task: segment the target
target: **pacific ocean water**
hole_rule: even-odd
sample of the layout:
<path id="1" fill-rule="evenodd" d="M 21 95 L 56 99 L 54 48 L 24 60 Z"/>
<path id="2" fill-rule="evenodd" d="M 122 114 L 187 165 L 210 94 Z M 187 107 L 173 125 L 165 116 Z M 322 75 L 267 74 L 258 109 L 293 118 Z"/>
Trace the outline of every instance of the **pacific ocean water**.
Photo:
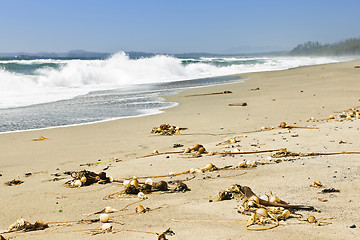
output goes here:
<path id="1" fill-rule="evenodd" d="M 122 51 L 106 59 L 71 59 L 67 60 L 57 59 L 0 59 L 0 133 L 81 124 L 160 113 L 162 109 L 176 106 L 178 103 L 165 102 L 162 96 L 174 94 L 185 89 L 213 85 L 240 82 L 244 80 L 234 74 L 263 71 L 280 70 L 301 66 L 344 61 L 351 59 L 328 57 L 233 57 L 214 57 L 180 58 L 164 55 L 132 59 Z"/>

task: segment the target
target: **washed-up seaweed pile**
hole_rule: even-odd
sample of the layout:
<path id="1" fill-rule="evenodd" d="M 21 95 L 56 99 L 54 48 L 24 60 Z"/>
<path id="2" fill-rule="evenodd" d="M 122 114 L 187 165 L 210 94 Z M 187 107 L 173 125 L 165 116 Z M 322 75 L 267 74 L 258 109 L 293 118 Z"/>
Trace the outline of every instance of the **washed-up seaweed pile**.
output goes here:
<path id="1" fill-rule="evenodd" d="M 322 225 L 331 224 L 324 221 L 326 218 L 317 219 L 313 216 L 303 219 L 301 214 L 298 214 L 294 211 L 299 210 L 316 211 L 315 207 L 303 205 L 291 205 L 275 196 L 270 190 L 270 195 L 263 195 L 259 197 L 248 187 L 235 184 L 230 186 L 227 190 L 220 191 L 218 199 L 220 201 L 234 199 L 238 200 L 240 204 L 237 210 L 241 214 L 250 216 L 245 226 L 246 229 L 251 230 L 267 230 L 278 226 L 280 221 L 284 221 L 291 217 L 297 218 L 301 221 L 306 221 L 310 223 L 315 223 L 319 226 Z"/>
<path id="2" fill-rule="evenodd" d="M 71 177 L 73 177 L 73 179 L 66 182 L 65 186 L 76 188 L 84 186 L 88 186 L 96 183 L 101 184 L 111 183 L 112 181 L 112 177 L 107 177 L 105 172 L 101 172 L 97 174 L 97 173 L 85 170 L 77 172 L 76 171 L 70 172 Z"/>
<path id="3" fill-rule="evenodd" d="M 338 121 L 359 119 L 360 117 L 360 112 L 359 107 L 352 107 L 338 114 L 330 114 L 328 118 L 322 119 L 316 119 L 313 117 L 312 117 L 306 120 L 308 121 L 316 121 L 333 120 Z"/>
<path id="4" fill-rule="evenodd" d="M 161 135 L 179 135 L 181 130 L 185 130 L 188 128 L 182 128 L 174 126 L 172 126 L 168 124 L 162 124 L 158 127 L 154 127 L 151 132 L 152 134 Z"/>
<path id="5" fill-rule="evenodd" d="M 137 195 L 139 198 L 144 199 L 146 198 L 145 194 L 149 194 L 155 192 L 166 192 L 170 193 L 179 192 L 183 192 L 190 191 L 190 190 L 186 184 L 180 181 L 176 183 L 176 187 L 170 188 L 168 183 L 165 181 L 161 181 L 155 182 L 150 178 L 146 179 L 145 183 L 140 183 L 137 177 L 134 177 L 130 180 L 125 180 L 123 181 L 124 189 L 120 191 L 111 194 L 105 197 L 104 199 L 108 199 L 117 197 L 121 197 L 125 195 Z"/>

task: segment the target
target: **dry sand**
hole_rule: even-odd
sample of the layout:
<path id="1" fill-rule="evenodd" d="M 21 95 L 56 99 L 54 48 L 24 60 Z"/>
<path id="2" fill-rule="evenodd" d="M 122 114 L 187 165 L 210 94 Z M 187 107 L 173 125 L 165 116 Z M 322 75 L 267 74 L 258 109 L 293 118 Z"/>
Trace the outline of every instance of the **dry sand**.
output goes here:
<path id="1" fill-rule="evenodd" d="M 109 166 L 105 173 L 117 179 L 128 178 L 133 176 L 158 175 L 204 167 L 209 161 L 219 167 L 237 164 L 245 160 L 267 161 L 270 153 L 247 155 L 224 156 L 220 155 L 195 158 L 185 158 L 180 155 L 162 155 L 145 158 L 135 158 L 150 153 L 156 148 L 159 152 L 178 150 L 173 148 L 173 144 L 178 143 L 190 148 L 196 143 L 203 144 L 208 151 L 218 151 L 240 149 L 246 151 L 286 148 L 293 152 L 323 152 L 356 151 L 360 149 L 358 140 L 360 120 L 340 121 L 305 121 L 311 117 L 324 120 L 331 114 L 337 115 L 344 110 L 360 105 L 360 68 L 354 68 L 360 61 L 304 67 L 282 71 L 242 74 L 246 82 L 188 90 L 176 95 L 167 97 L 168 101 L 178 102 L 179 106 L 157 115 L 78 126 L 5 134 L 0 134 L 0 182 L 16 179 L 24 180 L 23 184 L 16 186 L 1 185 L 0 229 L 4 229 L 21 216 L 32 223 L 40 219 L 47 222 L 87 219 L 83 214 L 95 212 L 107 206 L 120 209 L 137 199 L 130 198 L 103 199 L 106 195 L 124 189 L 120 183 L 94 185 L 77 189 L 62 186 L 65 180 L 56 182 L 45 181 L 54 178 L 53 173 L 60 173 L 64 178 L 63 171 L 76 171 L 85 169 L 98 172 Z M 191 190 L 185 193 L 163 194 L 158 193 L 148 195 L 148 199 L 140 204 L 154 210 L 144 214 L 113 217 L 124 225 L 114 224 L 114 229 L 123 231 L 113 234 L 85 235 L 78 231 L 100 227 L 100 223 L 60 226 L 52 225 L 44 231 L 2 234 L 5 238 L 22 239 L 157 239 L 155 234 L 125 231 L 133 230 L 161 232 L 170 227 L 176 234 L 168 239 L 246 239 L 250 238 L 267 239 L 360 239 L 359 195 L 360 187 L 359 154 L 314 157 L 296 158 L 276 164 L 260 165 L 254 168 L 209 172 L 194 175 L 194 179 L 185 182 Z M 322 212 L 296 211 L 306 217 L 313 215 L 318 218 L 333 218 L 330 225 L 322 226 L 303 224 L 295 218 L 280 223 L 278 227 L 265 231 L 249 231 L 244 228 L 248 217 L 237 212 L 238 202 L 234 200 L 216 201 L 219 192 L 235 183 L 248 186 L 258 195 L 272 192 L 282 199 L 292 204 L 302 204 L 314 206 Z M 282 120 L 290 125 L 318 127 L 320 129 L 277 129 L 263 132 L 247 133 L 235 144 L 216 146 L 219 142 L 265 127 L 277 126 Z M 189 128 L 180 135 L 172 136 L 154 136 L 150 134 L 152 128 L 163 123 Z M 340 193 L 320 194 L 321 189 L 308 187 L 314 180 L 320 180 L 325 186 L 339 189 Z M 185 97 L 194 94 L 219 92 L 229 90 L 231 94 Z M 153 179 L 165 181 L 190 178 L 193 173 L 170 178 Z M 79 166 L 86 163 L 95 163 L 99 160 L 110 161 L 90 166 Z M 136 205 L 130 205 L 123 213 L 133 213 Z M 229 106 L 229 104 L 247 102 L 247 106 Z M 43 135 L 51 140 L 31 141 Z M 25 178 L 27 172 L 34 173 Z M 321 203 L 318 198 L 327 199 Z M 357 228 L 350 228 L 354 223 Z M 346 143 L 339 144 L 340 139 Z"/>

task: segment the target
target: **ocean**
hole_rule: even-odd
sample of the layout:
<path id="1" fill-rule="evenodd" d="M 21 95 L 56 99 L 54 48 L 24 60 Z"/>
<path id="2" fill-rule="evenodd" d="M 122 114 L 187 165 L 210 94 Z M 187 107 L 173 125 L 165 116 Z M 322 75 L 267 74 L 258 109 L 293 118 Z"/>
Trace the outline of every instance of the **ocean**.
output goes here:
<path id="1" fill-rule="evenodd" d="M 0 133 L 84 124 L 115 119 L 141 116 L 161 113 L 163 109 L 174 107 L 178 103 L 165 102 L 163 96 L 175 94 L 186 89 L 221 84 L 240 82 L 244 80 L 232 74 L 289 69 L 300 66 L 330 63 L 351 60 L 350 58 L 328 57 L 233 57 L 213 57 L 181 58 L 165 55 L 132 59 L 123 52 L 119 52 L 106 59 L 72 59 L 68 60 L 56 59 L 0 59 Z"/>

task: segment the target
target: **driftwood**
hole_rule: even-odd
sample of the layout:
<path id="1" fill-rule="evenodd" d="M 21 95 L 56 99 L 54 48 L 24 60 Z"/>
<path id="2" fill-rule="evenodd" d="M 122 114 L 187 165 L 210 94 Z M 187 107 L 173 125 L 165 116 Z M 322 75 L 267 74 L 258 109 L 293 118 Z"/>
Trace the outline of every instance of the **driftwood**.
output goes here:
<path id="1" fill-rule="evenodd" d="M 37 139 L 33 139 L 33 141 L 39 141 L 48 140 L 52 140 L 50 138 L 46 138 L 46 137 L 41 136 Z"/>
<path id="2" fill-rule="evenodd" d="M 154 234 L 158 236 L 158 240 L 167 240 L 166 235 L 171 236 L 175 235 L 175 231 L 174 233 L 169 227 L 167 230 L 161 233 L 157 232 L 147 231 L 136 230 L 132 230 L 128 229 L 124 231 L 127 231 L 132 232 L 143 233 Z"/>
<path id="3" fill-rule="evenodd" d="M 188 95 L 184 96 L 187 97 L 202 96 L 216 95 L 225 94 L 230 94 L 233 92 L 229 91 L 224 91 L 222 92 L 216 92 L 210 93 L 200 94 Z"/>
<path id="4" fill-rule="evenodd" d="M 241 103 L 237 103 L 227 104 L 230 106 L 245 106 L 249 105 L 245 102 Z"/>

